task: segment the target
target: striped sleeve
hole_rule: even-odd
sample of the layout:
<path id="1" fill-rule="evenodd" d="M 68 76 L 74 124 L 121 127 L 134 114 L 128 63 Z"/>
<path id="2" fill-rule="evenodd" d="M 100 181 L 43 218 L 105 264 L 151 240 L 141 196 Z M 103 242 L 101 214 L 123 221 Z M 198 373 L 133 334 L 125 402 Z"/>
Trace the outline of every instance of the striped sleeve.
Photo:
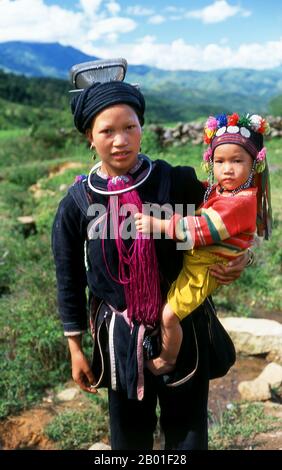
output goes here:
<path id="1" fill-rule="evenodd" d="M 221 197 L 214 201 L 213 205 L 209 207 L 203 207 L 200 211 L 200 215 L 192 216 L 172 218 L 171 223 L 172 227 L 169 233 L 176 239 L 188 242 L 193 247 L 211 245 L 243 232 L 255 232 L 256 210 L 256 197 L 238 197 Z"/>

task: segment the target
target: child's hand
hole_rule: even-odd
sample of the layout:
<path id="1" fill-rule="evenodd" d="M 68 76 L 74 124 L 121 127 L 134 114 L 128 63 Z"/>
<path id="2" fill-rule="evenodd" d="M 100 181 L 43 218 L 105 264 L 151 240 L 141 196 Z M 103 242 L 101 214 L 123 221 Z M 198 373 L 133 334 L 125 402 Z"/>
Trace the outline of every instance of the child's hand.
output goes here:
<path id="1" fill-rule="evenodd" d="M 151 216 L 140 213 L 136 213 L 134 217 L 135 219 L 135 224 L 137 231 L 145 234 L 156 233 L 161 233 L 165 231 L 166 225 L 170 221 L 165 221 Z"/>
<path id="2" fill-rule="evenodd" d="M 152 226 L 151 219 L 153 217 L 149 217 L 151 216 L 140 213 L 136 213 L 134 217 L 135 219 L 135 223 L 136 229 L 138 232 L 147 234 L 151 233 L 152 229 L 151 231 Z"/>

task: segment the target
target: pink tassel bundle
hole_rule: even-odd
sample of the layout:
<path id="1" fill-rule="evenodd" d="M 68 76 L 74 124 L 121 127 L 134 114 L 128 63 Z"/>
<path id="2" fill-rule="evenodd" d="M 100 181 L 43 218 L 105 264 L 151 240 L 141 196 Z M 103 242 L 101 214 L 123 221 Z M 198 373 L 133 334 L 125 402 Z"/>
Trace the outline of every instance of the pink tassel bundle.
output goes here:
<path id="1" fill-rule="evenodd" d="M 158 320 L 162 301 L 161 296 L 158 265 L 154 241 L 150 236 L 141 234 L 137 231 L 136 236 L 128 247 L 122 236 L 125 221 L 128 211 L 142 212 L 142 202 L 136 190 L 129 190 L 127 192 L 109 197 L 107 213 L 111 218 L 113 225 L 113 229 L 119 260 L 118 275 L 118 279 L 114 279 L 110 271 L 106 259 L 104 250 L 104 256 L 108 271 L 111 277 L 117 282 L 124 285 L 125 295 L 127 306 L 127 314 L 130 321 L 136 321 L 145 325 L 154 326 Z M 132 177 L 128 176 L 115 177 L 108 180 L 108 191 L 114 191 L 126 188 L 132 186 L 133 182 Z"/>

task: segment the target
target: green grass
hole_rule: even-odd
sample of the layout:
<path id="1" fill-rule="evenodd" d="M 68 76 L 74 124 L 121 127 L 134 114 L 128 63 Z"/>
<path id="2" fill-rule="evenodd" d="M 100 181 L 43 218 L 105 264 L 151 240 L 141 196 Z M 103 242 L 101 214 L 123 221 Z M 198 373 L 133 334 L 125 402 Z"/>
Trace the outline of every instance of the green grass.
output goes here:
<path id="1" fill-rule="evenodd" d="M 60 109 L 56 109 L 47 104 L 42 104 L 42 102 L 36 107 L 29 104 L 21 104 L 5 100 L 0 97 L 0 130 L 13 130 L 29 128 L 33 130 L 43 126 L 47 129 L 53 128 L 53 133 L 56 128 L 72 126 L 72 118 L 71 114 L 65 106 Z"/>
<path id="2" fill-rule="evenodd" d="M 18 129 L 14 129 L 4 130 L 0 129 L 0 141 L 8 140 L 10 139 L 14 139 L 28 134 L 29 130 L 27 129 L 22 129 L 16 128 Z"/>
<path id="3" fill-rule="evenodd" d="M 108 417 L 108 410 L 107 397 L 105 391 L 101 391 L 91 399 L 89 398 L 89 403 L 86 409 L 73 411 L 69 410 L 61 413 L 56 417 L 52 421 L 44 430 L 45 435 L 56 443 L 58 448 L 62 450 L 80 450 L 87 449 L 92 445 L 108 436 L 109 432 Z"/>
<path id="4" fill-rule="evenodd" d="M 264 406 L 263 404 L 238 403 L 232 405 L 231 409 L 224 411 L 218 421 L 211 426 L 209 432 L 209 450 L 218 450 L 247 449 L 253 444 L 253 439 L 257 434 L 267 432 L 274 429 L 277 418 L 265 415 Z"/>
<path id="5" fill-rule="evenodd" d="M 0 206 L 1 218 L 0 247 L 0 406 L 0 419 L 30 406 L 41 399 L 46 389 L 65 382 L 71 376 L 67 347 L 57 312 L 56 287 L 53 258 L 51 252 L 51 227 L 59 201 L 73 182 L 76 175 L 90 170 L 89 151 L 85 142 L 78 138 L 75 145 L 71 137 L 66 137 L 63 147 L 58 148 L 55 141 L 51 142 L 46 140 L 46 135 L 31 136 L 28 129 L 1 131 L 0 162 L 1 173 L 0 184 Z M 23 215 L 32 215 L 36 224 L 36 232 L 28 237 L 17 218 Z M 79 163 L 79 168 L 67 168 L 61 173 L 61 166 L 70 162 Z M 90 341 L 86 342 L 89 349 Z"/>
<path id="6" fill-rule="evenodd" d="M 58 449 L 79 450 L 87 449 L 94 443 L 109 438 L 109 428 L 107 406 L 107 398 L 105 390 L 101 390 L 99 394 L 87 399 L 86 408 L 65 411 L 57 415 L 44 430 L 44 434 L 55 443 Z M 234 403 L 229 410 L 225 410 L 214 422 L 211 418 L 212 423 L 209 429 L 209 450 L 221 450 L 244 449 L 253 446 L 254 439 L 258 434 L 267 432 L 277 428 L 278 419 L 272 416 L 265 415 L 264 405 L 259 403 Z M 155 436 L 159 438 L 157 430 Z"/>
<path id="7" fill-rule="evenodd" d="M 0 418 L 16 412 L 25 407 L 29 406 L 41 398 L 46 388 L 69 378 L 68 355 L 66 345 L 62 337 L 60 325 L 56 313 L 56 304 L 55 285 L 50 250 L 49 238 L 45 235 L 30 236 L 25 240 L 21 234 L 13 232 L 14 239 L 7 240 L 5 246 L 7 255 L 3 261 L 1 273 L 2 296 L 0 300 L 1 311 L 0 322 L 0 397 Z"/>

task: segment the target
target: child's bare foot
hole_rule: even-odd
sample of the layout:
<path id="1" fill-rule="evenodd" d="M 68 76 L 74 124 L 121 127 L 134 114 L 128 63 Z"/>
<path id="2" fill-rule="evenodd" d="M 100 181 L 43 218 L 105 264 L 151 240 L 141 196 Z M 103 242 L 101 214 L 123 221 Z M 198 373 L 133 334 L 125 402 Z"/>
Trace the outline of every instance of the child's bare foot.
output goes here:
<path id="1" fill-rule="evenodd" d="M 173 371 L 176 365 L 166 361 L 160 357 L 157 357 L 157 358 L 149 360 L 146 362 L 146 366 L 154 375 L 159 376 L 157 375 L 167 374 Z"/>

